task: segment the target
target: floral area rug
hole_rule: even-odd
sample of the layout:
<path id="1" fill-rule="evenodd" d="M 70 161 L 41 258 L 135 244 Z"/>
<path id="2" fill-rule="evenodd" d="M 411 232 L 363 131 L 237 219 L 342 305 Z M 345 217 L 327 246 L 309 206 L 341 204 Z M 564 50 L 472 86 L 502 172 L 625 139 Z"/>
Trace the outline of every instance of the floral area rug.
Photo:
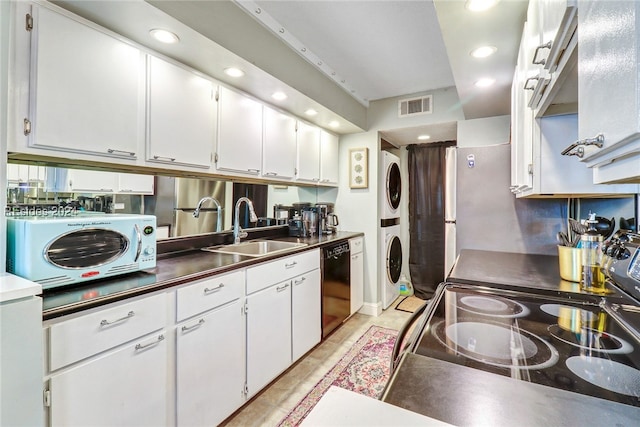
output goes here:
<path id="1" fill-rule="evenodd" d="M 290 427 L 299 425 L 332 384 L 333 385 L 371 397 L 378 398 L 382 392 L 389 376 L 389 367 L 393 348 L 398 331 L 377 326 L 371 326 L 346 353 L 340 360 L 313 388 L 277 426 L 282 427 Z"/>

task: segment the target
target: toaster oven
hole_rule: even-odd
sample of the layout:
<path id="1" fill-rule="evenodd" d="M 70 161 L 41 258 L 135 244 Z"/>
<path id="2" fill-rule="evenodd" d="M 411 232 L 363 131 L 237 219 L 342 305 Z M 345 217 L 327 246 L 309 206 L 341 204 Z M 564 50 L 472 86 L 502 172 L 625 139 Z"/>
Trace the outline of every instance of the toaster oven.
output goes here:
<path id="1" fill-rule="evenodd" d="M 81 215 L 54 217 L 7 217 L 7 271 L 42 285 L 43 289 L 58 287 L 153 268 L 156 264 L 156 217 L 151 215 L 105 214 L 107 215 Z"/>

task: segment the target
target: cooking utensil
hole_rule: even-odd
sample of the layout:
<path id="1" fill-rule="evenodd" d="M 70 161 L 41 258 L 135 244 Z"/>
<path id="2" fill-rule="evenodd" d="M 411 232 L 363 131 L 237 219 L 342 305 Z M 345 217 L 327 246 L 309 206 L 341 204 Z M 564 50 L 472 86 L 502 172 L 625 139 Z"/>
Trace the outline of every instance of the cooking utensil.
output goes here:
<path id="1" fill-rule="evenodd" d="M 561 231 L 560 230 L 557 234 L 557 238 L 558 242 L 561 246 L 573 246 L 571 241 L 565 233 Z"/>
<path id="2" fill-rule="evenodd" d="M 572 218 L 569 218 L 568 221 L 569 221 L 570 229 L 574 232 L 578 234 L 584 234 L 587 230 L 587 226 L 576 220 Z"/>

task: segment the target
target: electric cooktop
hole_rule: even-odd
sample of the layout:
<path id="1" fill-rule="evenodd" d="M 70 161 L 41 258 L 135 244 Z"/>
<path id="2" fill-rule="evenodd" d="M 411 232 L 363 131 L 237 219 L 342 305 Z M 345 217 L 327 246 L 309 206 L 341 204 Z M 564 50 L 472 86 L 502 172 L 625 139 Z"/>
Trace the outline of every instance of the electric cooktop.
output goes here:
<path id="1" fill-rule="evenodd" d="M 442 285 L 427 310 L 417 339 L 412 346 L 414 353 L 458 364 L 520 380 L 539 384 L 625 404 L 640 407 L 640 336 L 636 327 L 640 322 L 640 310 L 635 306 L 609 303 L 599 297 L 587 295 L 573 295 L 569 298 L 542 296 L 526 291 L 516 291 L 450 283 Z"/>

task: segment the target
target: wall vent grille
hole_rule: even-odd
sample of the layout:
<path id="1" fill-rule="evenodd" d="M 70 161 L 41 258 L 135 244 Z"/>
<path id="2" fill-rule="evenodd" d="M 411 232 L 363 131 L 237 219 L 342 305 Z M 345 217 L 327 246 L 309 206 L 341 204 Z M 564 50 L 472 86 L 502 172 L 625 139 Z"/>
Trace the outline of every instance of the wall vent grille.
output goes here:
<path id="1" fill-rule="evenodd" d="M 433 109 L 432 99 L 432 95 L 428 95 L 423 97 L 399 100 L 398 105 L 398 113 L 399 117 L 403 117 L 421 114 L 431 114 Z"/>

